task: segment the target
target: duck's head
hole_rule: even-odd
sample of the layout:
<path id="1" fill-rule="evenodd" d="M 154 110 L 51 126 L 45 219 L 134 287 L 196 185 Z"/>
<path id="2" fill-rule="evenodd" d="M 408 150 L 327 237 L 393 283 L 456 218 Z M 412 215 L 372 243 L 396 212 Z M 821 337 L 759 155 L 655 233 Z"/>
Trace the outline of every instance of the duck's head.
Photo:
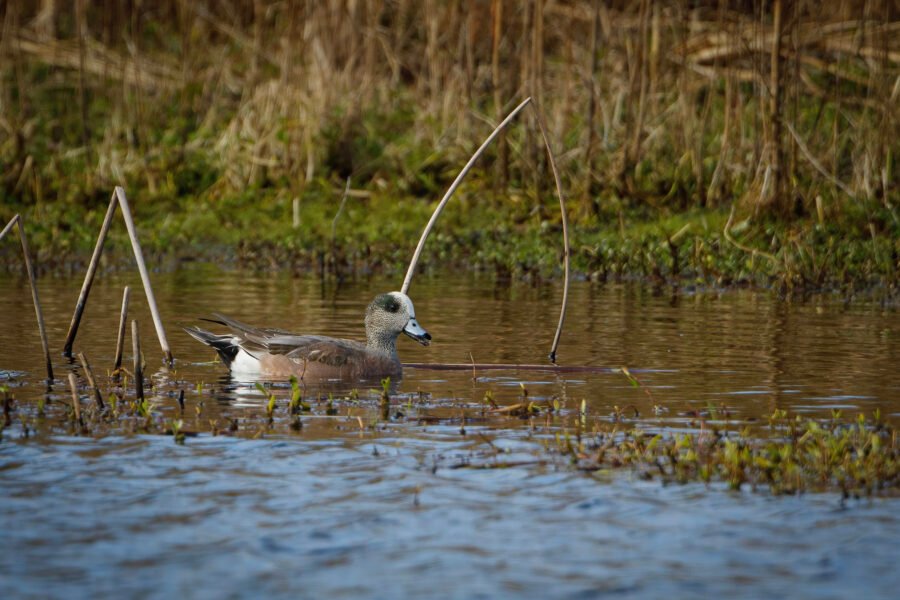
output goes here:
<path id="1" fill-rule="evenodd" d="M 386 336 L 393 342 L 401 332 L 425 346 L 430 345 L 431 335 L 418 324 L 411 299 L 405 294 L 396 291 L 377 296 L 370 304 L 366 311 L 365 324 L 368 338 L 370 342 L 377 341 L 381 343 Z"/>

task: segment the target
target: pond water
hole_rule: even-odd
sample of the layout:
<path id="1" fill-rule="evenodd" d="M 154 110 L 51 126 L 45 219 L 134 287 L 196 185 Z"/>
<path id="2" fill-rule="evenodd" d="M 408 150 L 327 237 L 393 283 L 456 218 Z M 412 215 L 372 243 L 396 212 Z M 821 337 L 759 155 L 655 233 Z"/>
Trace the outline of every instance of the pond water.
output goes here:
<path id="1" fill-rule="evenodd" d="M 81 281 L 47 276 L 39 284 L 57 376 L 48 390 L 26 280 L 7 276 L 0 280 L 0 383 L 12 388 L 16 408 L 0 442 L 0 583 L 4 597 L 166 596 L 415 597 L 711 597 L 896 597 L 900 499 L 886 498 L 846 502 L 830 493 L 785 497 L 702 484 L 666 485 L 623 472 L 586 474 L 570 469 L 543 447 L 579 419 L 609 421 L 613 412 L 650 431 L 696 431 L 697 415 L 713 406 L 736 428 L 756 425 L 777 408 L 817 417 L 880 410 L 887 420 L 900 422 L 900 319 L 896 307 L 824 296 L 789 303 L 757 290 L 659 292 L 642 285 L 574 283 L 558 361 L 596 368 L 581 372 L 405 369 L 403 381 L 393 383 L 391 417 L 383 420 L 374 386 L 353 384 L 304 389 L 312 410 L 295 430 L 283 410 L 291 389 L 282 383 L 271 384 L 279 405 L 270 424 L 264 395 L 250 382 L 233 382 L 211 352 L 179 329 L 217 311 L 259 325 L 361 339 L 364 306 L 378 293 L 396 288 L 398 282 L 372 277 L 341 284 L 283 274 L 252 274 L 200 265 L 151 276 L 177 365 L 165 370 L 136 274 L 102 275 L 95 284 L 74 350 L 86 352 L 104 390 L 109 388 L 122 286 L 132 284 L 132 315 L 139 320 L 156 421 L 184 420 L 185 445 L 173 444 L 173 437 L 114 429 L 81 436 L 65 424 L 66 374 L 76 368 L 59 355 Z M 427 349 L 403 337 L 400 358 L 409 363 L 545 363 L 556 322 L 561 286 L 498 283 L 479 276 L 417 277 L 411 289 L 418 319 L 435 339 Z M 484 412 L 486 392 L 500 405 L 556 399 L 559 412 L 529 420 Z M 38 402 L 46 403 L 47 418 L 37 418 Z M 634 385 L 619 368 L 626 367 L 640 385 Z M 175 399 L 185 390 L 184 412 Z"/>

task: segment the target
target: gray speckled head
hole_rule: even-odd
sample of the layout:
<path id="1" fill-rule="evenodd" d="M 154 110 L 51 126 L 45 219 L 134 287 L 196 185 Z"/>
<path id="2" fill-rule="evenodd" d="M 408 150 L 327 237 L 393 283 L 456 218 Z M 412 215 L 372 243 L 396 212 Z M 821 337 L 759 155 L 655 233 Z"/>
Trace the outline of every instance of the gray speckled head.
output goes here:
<path id="1" fill-rule="evenodd" d="M 367 346 L 396 356 L 396 340 L 400 333 L 404 333 L 425 346 L 430 343 L 431 337 L 418 323 L 415 316 L 415 312 L 411 299 L 406 295 L 396 291 L 377 296 L 367 307 L 365 321 L 367 336 Z"/>

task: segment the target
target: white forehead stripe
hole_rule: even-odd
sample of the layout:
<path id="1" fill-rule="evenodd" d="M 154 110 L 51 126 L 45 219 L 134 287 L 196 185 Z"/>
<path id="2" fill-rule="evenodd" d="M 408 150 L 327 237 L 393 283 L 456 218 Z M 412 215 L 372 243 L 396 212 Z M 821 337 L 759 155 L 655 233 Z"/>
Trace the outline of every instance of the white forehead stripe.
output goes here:
<path id="1" fill-rule="evenodd" d="M 406 295 L 400 292 L 395 291 L 390 294 L 399 299 L 404 304 L 411 319 L 415 319 L 415 314 L 413 305 L 411 299 Z"/>

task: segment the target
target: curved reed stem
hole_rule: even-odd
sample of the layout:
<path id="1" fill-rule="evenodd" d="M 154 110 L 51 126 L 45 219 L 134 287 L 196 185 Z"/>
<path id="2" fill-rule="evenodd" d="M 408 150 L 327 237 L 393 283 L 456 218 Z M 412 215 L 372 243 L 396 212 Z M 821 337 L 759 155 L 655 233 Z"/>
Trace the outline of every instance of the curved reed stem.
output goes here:
<path id="1" fill-rule="evenodd" d="M 560 206 L 564 247 L 564 284 L 563 295 L 558 324 L 548 357 L 552 363 L 556 364 L 556 354 L 566 314 L 570 276 L 570 249 L 567 216 L 560 178 L 556 162 L 550 145 L 542 115 L 537 105 L 532 104 L 547 152 L 555 183 Z"/>
<path id="2" fill-rule="evenodd" d="M 453 195 L 465 176 L 471 169 L 475 162 L 483 153 L 486 148 L 525 106 L 532 101 L 529 96 L 519 104 L 494 130 L 476 151 L 460 172 L 434 211 L 421 236 L 409 266 L 400 291 L 405 294 L 407 293 L 425 242 L 437 219 L 446 204 Z"/>

